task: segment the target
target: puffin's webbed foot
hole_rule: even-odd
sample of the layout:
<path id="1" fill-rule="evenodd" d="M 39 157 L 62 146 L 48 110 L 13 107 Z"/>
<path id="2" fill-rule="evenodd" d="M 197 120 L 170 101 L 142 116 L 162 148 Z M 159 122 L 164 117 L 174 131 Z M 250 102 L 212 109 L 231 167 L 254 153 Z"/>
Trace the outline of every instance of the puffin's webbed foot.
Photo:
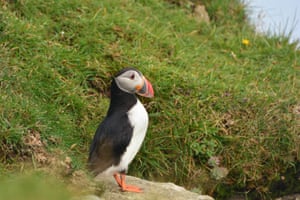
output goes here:
<path id="1" fill-rule="evenodd" d="M 120 174 L 116 173 L 115 175 L 114 173 L 114 177 L 116 181 L 121 188 L 121 189 L 124 193 L 125 191 L 130 192 L 134 192 L 139 193 L 143 192 L 142 189 L 136 186 L 131 185 L 127 185 L 125 182 L 125 177 L 126 175 L 122 173 Z"/>

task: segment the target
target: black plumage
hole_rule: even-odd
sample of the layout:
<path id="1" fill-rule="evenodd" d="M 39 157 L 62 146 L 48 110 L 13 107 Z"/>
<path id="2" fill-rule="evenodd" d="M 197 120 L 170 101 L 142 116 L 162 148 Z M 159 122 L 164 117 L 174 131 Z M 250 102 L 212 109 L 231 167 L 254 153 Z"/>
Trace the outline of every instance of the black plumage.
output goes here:
<path id="1" fill-rule="evenodd" d="M 130 125 L 127 113 L 130 108 L 135 105 L 137 101 L 137 97 L 133 94 L 125 92 L 118 88 L 118 87 L 114 80 L 112 80 L 111 89 L 111 101 L 109 109 L 105 118 L 98 128 L 94 136 L 94 138 L 90 148 L 89 161 L 89 166 L 91 170 L 94 174 L 98 174 L 102 172 L 110 166 L 119 164 L 121 155 L 125 152 L 126 148 L 128 145 L 132 136 L 133 131 L 133 127 Z"/>

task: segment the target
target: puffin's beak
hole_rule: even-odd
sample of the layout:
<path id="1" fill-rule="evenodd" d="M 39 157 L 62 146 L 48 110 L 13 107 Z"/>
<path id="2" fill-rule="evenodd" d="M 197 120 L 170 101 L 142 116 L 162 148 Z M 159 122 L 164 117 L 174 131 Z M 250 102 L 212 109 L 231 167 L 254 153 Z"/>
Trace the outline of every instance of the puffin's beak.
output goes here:
<path id="1" fill-rule="evenodd" d="M 154 97 L 154 91 L 152 86 L 150 82 L 144 77 L 143 76 L 144 82 L 143 86 L 139 89 L 137 90 L 137 94 L 141 95 L 142 96 L 150 98 Z"/>

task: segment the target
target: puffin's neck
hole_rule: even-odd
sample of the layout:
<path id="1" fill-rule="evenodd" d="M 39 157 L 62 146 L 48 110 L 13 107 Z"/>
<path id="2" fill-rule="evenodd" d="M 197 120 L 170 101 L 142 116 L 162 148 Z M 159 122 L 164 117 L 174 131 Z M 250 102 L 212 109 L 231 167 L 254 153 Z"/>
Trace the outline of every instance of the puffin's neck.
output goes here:
<path id="1" fill-rule="evenodd" d="M 116 111 L 129 111 L 131 107 L 135 105 L 137 101 L 137 97 L 133 94 L 122 91 L 117 85 L 114 79 L 113 78 L 111 85 L 111 93 L 110 106 L 108 111 L 108 115 Z"/>

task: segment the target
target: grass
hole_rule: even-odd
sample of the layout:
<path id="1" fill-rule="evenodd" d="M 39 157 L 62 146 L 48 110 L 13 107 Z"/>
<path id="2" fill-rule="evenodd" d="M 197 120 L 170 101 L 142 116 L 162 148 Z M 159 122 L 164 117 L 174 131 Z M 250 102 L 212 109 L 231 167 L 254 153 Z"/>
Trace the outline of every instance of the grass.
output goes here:
<path id="1" fill-rule="evenodd" d="M 279 178 L 288 169 L 300 162 L 299 115 L 296 111 L 299 106 L 299 70 L 300 62 L 299 51 L 295 49 L 296 44 L 288 44 L 288 38 L 257 35 L 247 22 L 243 5 L 233 0 L 219 1 L 203 1 L 211 19 L 211 24 L 199 23 L 194 20 L 190 12 L 189 4 L 184 1 L 181 7 L 165 1 L 154 0 L 148 1 L 79 1 L 39 1 L 1 1 L 0 20 L 0 131 L 0 144 L 1 174 L 18 171 L 23 167 L 20 163 L 31 161 L 37 157 L 32 146 L 24 145 L 24 137 L 37 132 L 50 156 L 58 151 L 61 159 L 68 155 L 72 160 L 72 171 L 84 169 L 90 141 L 98 124 L 105 115 L 109 102 L 108 93 L 111 76 L 120 69 L 129 65 L 138 67 L 153 84 L 156 96 L 153 100 L 142 99 L 150 115 L 150 125 L 146 140 L 140 152 L 130 167 L 130 174 L 150 179 L 172 181 L 190 188 L 196 188 L 220 198 L 231 194 L 230 191 L 248 192 L 252 190 L 266 199 L 270 194 L 270 184 Z M 229 175 L 216 181 L 210 174 L 212 168 L 207 161 L 214 156 L 221 160 L 221 165 L 229 170 Z M 249 45 L 243 45 L 243 39 L 249 40 Z"/>
<path id="2" fill-rule="evenodd" d="M 9 178 L 1 179 L 0 183 L 1 199 L 7 199 L 28 200 L 47 200 L 56 199 L 61 200 L 68 199 L 71 197 L 70 193 L 66 190 L 64 185 L 61 182 L 37 173 L 36 174 L 24 175 L 18 175 L 10 176 Z M 51 187 L 51 190 L 48 188 Z"/>

